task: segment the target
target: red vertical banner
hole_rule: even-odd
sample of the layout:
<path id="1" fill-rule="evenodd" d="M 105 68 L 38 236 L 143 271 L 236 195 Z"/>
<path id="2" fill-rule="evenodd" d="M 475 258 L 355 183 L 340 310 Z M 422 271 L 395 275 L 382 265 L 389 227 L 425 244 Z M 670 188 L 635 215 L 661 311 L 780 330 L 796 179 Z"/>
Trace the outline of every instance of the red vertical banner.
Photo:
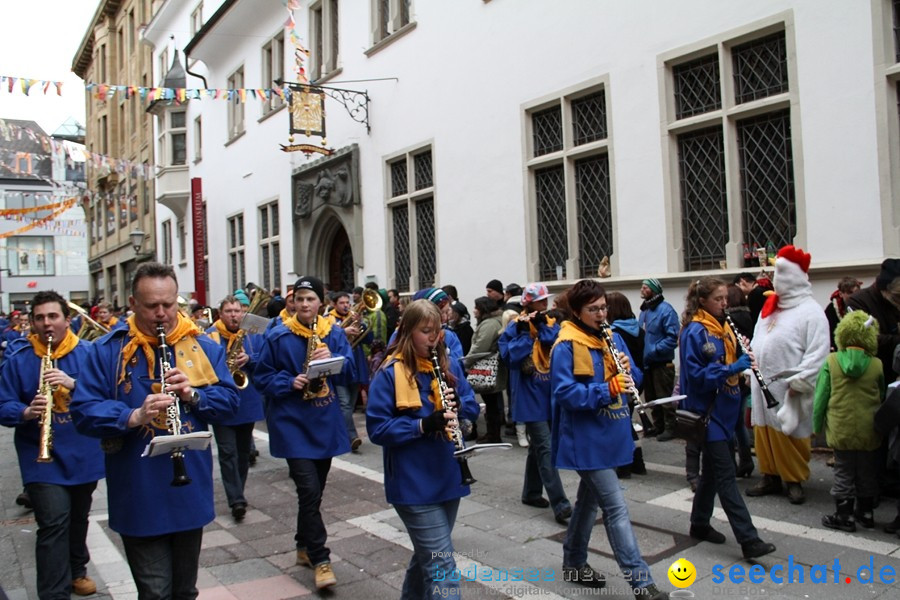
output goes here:
<path id="1" fill-rule="evenodd" d="M 204 257 L 204 247 L 205 223 L 203 219 L 203 207 L 202 184 L 201 178 L 191 178 L 191 205 L 193 240 L 194 272 L 194 282 L 195 298 L 201 306 L 207 305 L 206 292 L 206 280 L 207 276 Z"/>

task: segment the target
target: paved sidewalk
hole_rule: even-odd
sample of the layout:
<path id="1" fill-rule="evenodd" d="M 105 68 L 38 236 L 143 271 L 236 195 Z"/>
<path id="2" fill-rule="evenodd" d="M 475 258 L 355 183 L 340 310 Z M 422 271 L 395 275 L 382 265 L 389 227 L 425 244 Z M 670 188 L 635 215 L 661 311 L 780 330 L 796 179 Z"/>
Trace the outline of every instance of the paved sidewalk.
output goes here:
<path id="1" fill-rule="evenodd" d="M 804 506 L 791 506 L 783 496 L 747 500 L 762 537 L 776 544 L 778 552 L 759 561 L 766 574 L 765 583 L 733 583 L 728 575 L 750 570 L 725 521 L 715 521 L 715 526 L 729 538 L 723 547 L 695 541 L 686 536 L 691 499 L 683 474 L 683 443 L 647 440 L 642 443 L 651 474 L 623 481 L 640 546 L 660 589 L 674 590 L 665 572 L 677 558 L 684 557 L 697 567 L 697 582 L 676 597 L 795 598 L 900 598 L 900 538 L 877 530 L 847 534 L 822 528 L 821 515 L 834 509 L 828 494 L 832 478 L 823 454 L 813 455 L 813 476 L 806 487 L 809 500 Z M 576 598 L 595 596 L 624 599 L 632 597 L 613 559 L 602 524 L 598 522 L 592 537 L 590 564 L 607 574 L 608 587 L 601 593 L 561 581 L 563 527 L 556 523 L 550 510 L 521 505 L 520 496 L 526 451 L 518 447 L 473 458 L 469 463 L 477 482 L 461 505 L 454 537 L 460 571 L 474 581 L 462 581 L 463 598 Z M 267 456 L 267 433 L 261 424 L 255 433 L 261 457 L 251 469 L 246 494 L 251 507 L 241 524 L 231 518 L 215 465 L 217 519 L 205 528 L 199 583 L 201 600 L 265 599 L 272 600 L 316 597 L 312 570 L 295 566 L 296 497 L 284 461 Z M 383 499 L 381 450 L 365 441 L 360 453 L 335 458 L 324 497 L 323 508 L 338 584 L 322 597 L 398 599 L 411 547 L 398 516 Z M 9 600 L 35 599 L 34 523 L 31 513 L 14 504 L 21 485 L 10 429 L 0 427 L 0 444 L 7 456 L 0 468 L 0 585 Z M 98 599 L 130 600 L 137 598 L 118 535 L 108 528 L 105 485 L 102 481 L 94 497 L 89 542 L 93 558 L 88 572 L 98 582 Z M 775 583 L 768 576 L 769 569 L 794 565 L 793 582 Z M 886 500 L 875 515 L 881 525 L 895 515 L 894 500 Z M 578 476 L 563 471 L 563 483 L 573 502 Z M 876 573 L 874 584 L 858 569 L 869 564 L 870 556 Z M 879 582 L 887 567 L 895 569 L 893 582 Z M 364 414 L 355 414 L 359 432 L 365 432 Z M 742 489 L 758 481 L 758 474 L 739 483 Z M 832 573 L 835 560 L 840 564 L 839 574 Z M 814 583 L 824 575 L 829 583 Z"/>

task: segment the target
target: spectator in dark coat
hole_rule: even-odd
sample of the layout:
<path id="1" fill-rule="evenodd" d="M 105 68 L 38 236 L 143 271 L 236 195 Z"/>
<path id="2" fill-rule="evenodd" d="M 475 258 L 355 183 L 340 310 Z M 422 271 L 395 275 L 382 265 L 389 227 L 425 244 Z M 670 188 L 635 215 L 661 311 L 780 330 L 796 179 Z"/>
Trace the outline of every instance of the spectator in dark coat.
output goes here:
<path id="1" fill-rule="evenodd" d="M 892 366 L 893 353 L 900 340 L 900 280 L 900 258 L 890 258 L 883 261 L 880 272 L 874 284 L 857 292 L 847 300 L 847 305 L 854 310 L 861 309 L 874 317 L 879 324 L 878 347 L 877 357 L 883 362 L 886 382 L 890 383 L 896 380 L 898 373 Z"/>
<path id="2" fill-rule="evenodd" d="M 837 351 L 834 334 L 837 326 L 840 321 L 848 312 L 847 302 L 852 295 L 859 291 L 862 282 L 853 277 L 843 277 L 838 283 L 837 289 L 831 294 L 828 305 L 825 307 L 824 311 L 829 323 L 830 333 L 830 341 L 832 353 Z"/>
<path id="3" fill-rule="evenodd" d="M 471 347 L 472 337 L 474 332 L 471 325 L 469 313 L 465 305 L 458 301 L 451 304 L 451 315 L 448 323 L 449 327 L 458 337 L 462 346 L 462 350 L 464 355 L 468 354 Z"/>

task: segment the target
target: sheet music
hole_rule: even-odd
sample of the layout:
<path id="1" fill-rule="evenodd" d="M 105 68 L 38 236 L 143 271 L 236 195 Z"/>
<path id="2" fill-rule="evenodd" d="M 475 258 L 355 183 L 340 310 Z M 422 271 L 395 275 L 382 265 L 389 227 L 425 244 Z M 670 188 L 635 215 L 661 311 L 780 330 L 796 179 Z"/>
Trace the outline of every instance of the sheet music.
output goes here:
<path id="1" fill-rule="evenodd" d="M 336 375 L 340 373 L 344 363 L 345 357 L 341 355 L 336 355 L 329 358 L 310 361 L 306 375 L 311 380 L 326 376 Z"/>
<path id="2" fill-rule="evenodd" d="M 148 456 L 152 457 L 164 454 L 168 454 L 177 450 L 205 450 L 209 447 L 213 434 L 209 431 L 202 431 L 187 434 L 169 435 L 158 435 L 152 439 L 145 449 L 141 456 L 144 457 Z"/>

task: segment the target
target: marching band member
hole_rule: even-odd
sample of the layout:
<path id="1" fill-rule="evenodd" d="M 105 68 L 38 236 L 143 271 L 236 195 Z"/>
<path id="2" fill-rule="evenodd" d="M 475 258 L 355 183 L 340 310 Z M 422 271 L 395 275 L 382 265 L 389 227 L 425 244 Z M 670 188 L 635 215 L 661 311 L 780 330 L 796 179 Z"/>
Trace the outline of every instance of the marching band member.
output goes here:
<path id="1" fill-rule="evenodd" d="M 169 456 L 141 457 L 146 445 L 157 435 L 167 435 L 166 410 L 179 397 L 182 408 L 182 433 L 207 430 L 207 423 L 220 422 L 233 416 L 240 400 L 220 347 L 197 329 L 189 319 L 179 312 L 177 301 L 177 280 L 172 267 L 156 263 L 143 263 L 134 274 L 129 301 L 133 315 L 127 319 L 127 329 L 116 330 L 95 342 L 89 350 L 70 408 L 79 432 L 102 439 L 106 455 L 110 527 L 121 535 L 139 598 L 195 598 L 203 527 L 214 519 L 211 450 L 192 450 L 184 452 L 186 471 L 193 480 L 189 485 L 169 486 L 173 469 Z M 162 324 L 170 350 L 170 369 L 163 374 L 167 392 L 160 391 L 160 360 L 156 325 Z"/>
<path id="2" fill-rule="evenodd" d="M 751 366 L 752 357 L 745 354 L 738 355 L 738 340 L 725 318 L 727 291 L 725 281 L 712 277 L 704 277 L 691 284 L 686 298 L 679 343 L 680 373 L 679 390 L 687 396 L 683 408 L 699 414 L 711 414 L 701 452 L 703 464 L 692 507 L 690 533 L 691 537 L 717 544 L 725 543 L 725 536 L 709 525 L 717 494 L 745 558 L 756 558 L 775 551 L 775 546 L 761 541 L 737 486 L 732 441 L 743 403 L 739 387 L 739 375 Z"/>
<path id="3" fill-rule="evenodd" d="M 96 441 L 77 433 L 69 413 L 70 395 L 80 377 L 87 347 L 68 327 L 69 308 L 64 298 L 53 290 L 36 293 L 31 303 L 32 334 L 28 338 L 28 344 L 19 347 L 6 357 L 0 379 L 0 424 L 15 428 L 15 442 L 22 479 L 33 506 L 38 528 L 35 549 L 38 597 L 42 599 L 70 598 L 71 593 L 87 596 L 96 592 L 96 585 L 87 574 L 89 555 L 86 538 L 93 491 L 104 474 L 102 455 Z M 37 460 L 41 453 L 42 416 L 48 408 L 50 402 L 50 461 Z M 41 390 L 42 383 L 52 389 L 52 398 L 47 398 Z M 48 355 L 52 362 L 50 366 L 44 364 Z"/>
<path id="4" fill-rule="evenodd" d="M 576 502 L 564 542 L 563 573 L 566 580 L 597 588 L 605 586 L 605 577 L 587 564 L 587 550 L 598 507 L 603 511 L 603 523 L 617 562 L 636 597 L 657 600 L 667 600 L 668 594 L 657 589 L 646 562 L 641 555 L 615 468 L 632 462 L 634 446 L 631 437 L 631 425 L 626 396 L 629 390 L 640 384 L 642 373 L 633 367 L 625 343 L 617 333 L 612 336 L 619 353 L 615 358 L 602 334 L 607 308 L 604 287 L 594 280 L 581 280 L 566 293 L 572 319 L 563 323 L 551 354 L 552 426 L 552 452 L 557 468 L 576 470 L 580 479 Z M 623 366 L 623 373 L 618 372 L 617 359 Z"/>
<path id="5" fill-rule="evenodd" d="M 365 341 L 373 339 L 372 331 L 368 330 L 364 335 L 363 342 L 351 349 L 352 355 L 352 362 L 341 382 L 336 385 L 336 390 L 340 400 L 340 405 L 352 451 L 357 452 L 362 443 L 353 420 L 353 413 L 361 387 L 369 384 L 368 364 L 363 347 Z M 360 320 L 364 318 L 363 315 L 357 315 L 344 326 L 343 322 L 351 318 L 350 294 L 346 292 L 338 292 L 333 295 L 334 299 L 334 309 L 325 315 L 333 318 L 336 324 L 343 328 L 348 340 L 354 339 L 361 334 Z"/>
<path id="6" fill-rule="evenodd" d="M 529 442 L 521 500 L 524 504 L 544 508 L 551 505 L 556 521 L 565 525 L 572 511 L 558 472 L 551 459 L 550 440 L 550 350 L 560 330 L 555 319 L 546 316 L 549 294 L 547 285 L 532 283 L 527 286 L 522 296 L 523 312 L 505 328 L 499 339 L 499 353 L 509 368 L 512 395 L 517 399 L 512 408 L 514 422 L 524 423 Z M 542 497 L 542 488 L 546 488 L 549 500 Z"/>
<path id="7" fill-rule="evenodd" d="M 212 425 L 218 451 L 218 460 L 224 489 L 233 518 L 240 521 L 244 518 L 247 506 L 244 490 L 248 474 L 255 422 L 264 419 L 262 398 L 258 390 L 247 381 L 261 347 L 263 338 L 258 334 L 239 334 L 240 324 L 244 313 L 240 303 L 234 296 L 226 296 L 219 305 L 219 319 L 206 331 L 212 339 L 219 342 L 226 354 L 226 365 L 233 374 L 240 372 L 247 386 L 239 390 L 240 401 L 237 413 L 233 417 Z"/>
<path id="8" fill-rule="evenodd" d="M 108 303 L 105 302 L 98 305 L 97 310 L 97 316 L 95 320 L 109 331 L 116 329 L 125 329 L 127 326 L 124 321 L 121 321 L 113 315 L 113 311 L 112 306 Z"/>
<path id="9" fill-rule="evenodd" d="M 297 548 L 297 564 L 315 568 L 315 583 L 318 590 L 334 585 L 336 580 L 330 561 L 330 550 L 326 547 L 327 533 L 320 510 L 322 496 L 333 457 L 351 451 L 332 376 L 324 382 L 309 381 L 306 374 L 308 362 L 340 355 L 345 357 L 343 372 L 350 368 L 351 351 L 344 332 L 329 319 L 317 317 L 324 298 L 324 284 L 315 277 L 305 276 L 298 279 L 294 287 L 296 314 L 267 333 L 252 378 L 255 385 L 268 399 L 267 422 L 272 456 L 286 459 L 290 476 L 296 485 L 298 500 L 297 531 L 295 537 Z M 318 345 L 311 348 L 310 341 L 318 339 Z M 306 400 L 308 387 L 311 397 Z"/>
<path id="10" fill-rule="evenodd" d="M 416 300 L 408 306 L 400 323 L 396 343 L 389 348 L 388 356 L 371 383 L 367 413 L 367 428 L 370 440 L 383 447 L 386 498 L 394 507 L 409 533 L 414 549 L 403 584 L 401 598 L 459 597 L 459 578 L 451 577 L 455 568 L 451 535 L 461 497 L 469 494 L 469 486 L 460 484 L 460 467 L 453 455 L 455 445 L 447 439 L 447 427 L 458 427 L 458 418 L 476 420 L 479 408 L 458 362 L 450 359 L 443 341 L 440 312 L 436 305 L 426 300 Z M 442 388 L 430 358 L 435 350 L 447 388 Z"/>
<path id="11" fill-rule="evenodd" d="M 289 285 L 286 290 L 286 293 L 284 297 L 285 302 L 285 306 L 276 317 L 271 319 L 266 329 L 267 332 L 293 316 L 296 311 L 294 299 L 294 293 L 293 286 Z"/>

